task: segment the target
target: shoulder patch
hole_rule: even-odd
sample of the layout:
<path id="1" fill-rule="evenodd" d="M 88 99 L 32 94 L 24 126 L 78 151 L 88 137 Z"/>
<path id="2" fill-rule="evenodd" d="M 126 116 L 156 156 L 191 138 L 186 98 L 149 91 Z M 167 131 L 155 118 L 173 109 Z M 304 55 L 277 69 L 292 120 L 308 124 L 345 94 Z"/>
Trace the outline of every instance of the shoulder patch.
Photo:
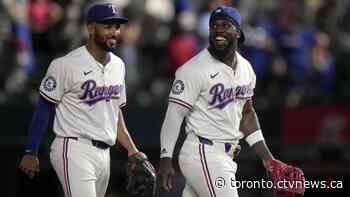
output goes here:
<path id="1" fill-rule="evenodd" d="M 181 94 L 184 90 L 185 86 L 184 88 L 184 84 L 182 80 L 176 80 L 173 85 L 172 88 L 172 90 L 171 90 L 173 94 L 177 95 Z"/>
<path id="2" fill-rule="evenodd" d="M 44 82 L 43 87 L 46 91 L 50 92 L 56 89 L 57 84 L 55 78 L 51 76 L 50 76 L 46 78 Z"/>

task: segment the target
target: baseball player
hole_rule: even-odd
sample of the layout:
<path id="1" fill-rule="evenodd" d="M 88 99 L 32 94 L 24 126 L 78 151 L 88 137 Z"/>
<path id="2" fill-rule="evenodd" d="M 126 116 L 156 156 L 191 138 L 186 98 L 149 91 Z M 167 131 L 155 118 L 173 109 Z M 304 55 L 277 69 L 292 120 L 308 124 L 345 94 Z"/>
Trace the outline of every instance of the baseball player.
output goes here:
<path id="1" fill-rule="evenodd" d="M 121 26 L 129 20 L 120 16 L 115 6 L 109 3 L 92 5 L 87 14 L 87 27 L 89 35 L 87 45 L 77 48 L 66 55 L 52 61 L 40 87 L 40 96 L 38 105 L 33 115 L 33 119 L 29 132 L 28 142 L 26 146 L 26 152 L 21 161 L 19 166 L 31 179 L 39 170 L 39 163 L 37 154 L 41 138 L 47 129 L 50 117 L 54 116 L 54 123 L 53 127 L 56 137 L 51 145 L 50 160 L 62 185 L 66 197 L 103 197 L 106 191 L 110 174 L 110 155 L 109 148 L 118 142 L 127 149 L 129 156 L 137 154 L 143 155 L 136 147 L 125 125 L 121 109 L 126 103 L 125 76 L 125 66 L 123 61 L 111 52 L 115 50 L 120 40 Z"/>
<path id="2" fill-rule="evenodd" d="M 238 196 L 237 190 L 229 185 L 229 180 L 235 180 L 235 175 L 238 165 L 232 160 L 240 139 L 246 137 L 247 142 L 262 160 L 264 166 L 269 170 L 274 159 L 265 143 L 258 119 L 253 107 L 252 97 L 256 81 L 256 76 L 249 62 L 236 51 L 245 38 L 241 28 L 241 18 L 237 9 L 230 7 L 220 6 L 211 13 L 210 24 L 209 47 L 200 52 L 177 70 L 176 75 L 169 97 L 168 107 L 161 131 L 161 158 L 159 171 L 160 185 L 161 189 L 169 192 L 172 188 L 172 177 L 174 173 L 172 161 L 174 146 L 179 133 L 181 123 L 185 118 L 186 124 L 185 128 L 187 136 L 179 155 L 179 166 L 186 180 L 186 184 L 183 193 L 183 197 L 213 197 L 217 196 L 224 197 Z M 227 184 L 223 187 L 217 182 L 217 178 L 223 178 Z"/>

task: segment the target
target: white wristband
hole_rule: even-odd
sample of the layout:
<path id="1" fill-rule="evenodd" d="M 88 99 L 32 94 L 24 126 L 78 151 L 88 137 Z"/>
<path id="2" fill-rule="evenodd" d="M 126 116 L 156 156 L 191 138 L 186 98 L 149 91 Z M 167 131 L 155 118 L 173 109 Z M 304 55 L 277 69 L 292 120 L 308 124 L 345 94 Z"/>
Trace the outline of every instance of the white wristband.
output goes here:
<path id="1" fill-rule="evenodd" d="M 245 140 L 246 140 L 246 142 L 250 145 L 248 146 L 252 146 L 256 143 L 260 141 L 263 141 L 264 139 L 262 132 L 262 130 L 260 129 L 248 135 Z"/>
<path id="2" fill-rule="evenodd" d="M 160 158 L 164 158 L 167 157 L 172 158 L 173 156 L 173 151 L 169 152 L 166 150 L 168 149 L 162 148 L 160 155 Z"/>

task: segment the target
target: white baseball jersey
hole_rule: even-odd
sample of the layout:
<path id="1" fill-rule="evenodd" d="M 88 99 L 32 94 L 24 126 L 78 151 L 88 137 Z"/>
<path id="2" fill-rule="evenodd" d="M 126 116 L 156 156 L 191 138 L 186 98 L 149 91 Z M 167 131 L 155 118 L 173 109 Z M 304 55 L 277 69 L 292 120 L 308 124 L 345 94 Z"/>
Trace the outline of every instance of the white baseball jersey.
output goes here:
<path id="1" fill-rule="evenodd" d="M 177 70 L 176 75 L 169 98 L 169 102 L 174 102 L 190 109 L 190 113 L 186 118 L 186 132 L 193 132 L 197 135 L 216 141 L 231 142 L 240 140 L 244 135 L 239 130 L 240 121 L 242 117 L 242 113 L 243 107 L 247 100 L 253 96 L 253 91 L 256 81 L 256 76 L 249 62 L 237 52 L 237 66 L 235 70 L 218 60 L 212 57 L 207 49 L 199 53 Z"/>
<path id="2" fill-rule="evenodd" d="M 74 50 L 65 56 L 54 60 L 50 65 L 40 87 L 40 94 L 48 100 L 57 104 L 54 126 L 54 131 L 58 137 L 80 137 L 89 139 L 100 140 L 110 145 L 114 145 L 116 141 L 119 108 L 126 104 L 125 81 L 125 66 L 123 61 L 118 57 L 109 52 L 110 61 L 104 66 L 96 61 L 87 50 L 85 46 Z"/>

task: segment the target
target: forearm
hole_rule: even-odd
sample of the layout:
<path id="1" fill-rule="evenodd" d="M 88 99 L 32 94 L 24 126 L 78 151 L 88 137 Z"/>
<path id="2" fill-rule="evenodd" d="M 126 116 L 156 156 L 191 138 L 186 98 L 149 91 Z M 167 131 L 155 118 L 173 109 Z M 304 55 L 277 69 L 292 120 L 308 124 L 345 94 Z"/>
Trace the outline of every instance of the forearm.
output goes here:
<path id="1" fill-rule="evenodd" d="M 33 114 L 32 121 L 28 131 L 28 140 L 25 149 L 26 152 L 32 154 L 37 154 L 39 149 L 39 148 L 42 138 L 47 131 L 50 124 L 50 119 L 51 121 L 55 113 L 55 104 L 51 103 L 40 96 L 38 102 L 38 103 Z"/>
<path id="2" fill-rule="evenodd" d="M 168 108 L 166 114 L 162 127 L 160 136 L 161 148 L 161 153 L 160 157 L 162 158 L 169 157 L 167 158 L 172 158 L 175 145 L 179 135 L 180 131 L 181 125 L 185 116 L 186 116 L 189 111 L 188 109 L 177 104 L 170 102 L 169 103 Z"/>
<path id="3" fill-rule="evenodd" d="M 118 142 L 128 151 L 128 155 L 131 155 L 137 152 L 138 152 L 138 150 L 127 129 L 125 123 L 122 112 L 120 109 L 119 116 L 117 126 L 117 142 Z"/>
<path id="4" fill-rule="evenodd" d="M 243 117 L 241 121 L 240 127 L 240 131 L 242 131 L 246 137 L 246 140 L 253 150 L 259 157 L 260 159 L 265 160 L 272 160 L 273 156 L 265 142 L 261 129 L 258 117 L 253 107 L 252 102 L 253 101 L 247 101 L 243 111 Z"/>
<path id="5" fill-rule="evenodd" d="M 261 160 L 270 160 L 274 159 L 274 158 L 268 147 L 265 142 L 265 140 L 261 140 L 263 141 L 260 141 L 256 143 L 251 147 L 256 154 L 258 155 Z"/>
<path id="6" fill-rule="evenodd" d="M 242 117 L 240 124 L 240 131 L 242 131 L 243 132 L 245 136 L 247 136 L 256 131 L 261 129 L 258 117 L 253 106 L 252 100 L 248 100 L 250 101 L 247 101 L 243 108 Z"/>

